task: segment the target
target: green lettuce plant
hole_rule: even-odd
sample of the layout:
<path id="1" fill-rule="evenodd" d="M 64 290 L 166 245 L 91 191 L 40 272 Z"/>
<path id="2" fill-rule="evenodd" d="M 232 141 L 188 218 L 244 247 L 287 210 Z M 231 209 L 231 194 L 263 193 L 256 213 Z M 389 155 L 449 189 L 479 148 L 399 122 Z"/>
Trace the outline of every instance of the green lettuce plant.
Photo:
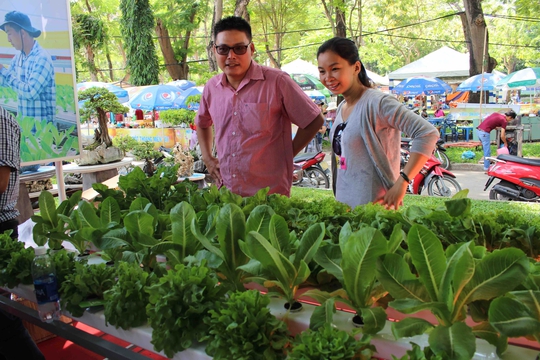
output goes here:
<path id="1" fill-rule="evenodd" d="M 105 304 L 104 296 L 103 294 L 115 284 L 117 275 L 116 268 L 107 266 L 103 263 L 95 265 L 88 265 L 82 262 L 76 262 L 74 272 L 66 276 L 60 287 L 61 302 L 62 308 L 68 310 L 74 317 L 81 317 L 87 307 L 101 305 Z"/>
<path id="2" fill-rule="evenodd" d="M 472 242 L 450 246 L 445 253 L 437 236 L 421 225 L 414 225 L 410 230 L 407 237 L 408 254 L 416 273 L 411 272 L 410 266 L 401 255 L 389 253 L 377 260 L 377 275 L 384 288 L 396 299 L 389 304 L 392 308 L 407 314 L 412 314 L 422 310 L 431 310 L 439 323 L 435 325 L 421 318 L 410 317 L 392 324 L 392 331 L 396 338 L 418 335 L 429 330 L 429 346 L 435 355 L 448 359 L 470 359 L 474 354 L 476 346 L 475 335 L 484 339 L 495 345 L 501 354 L 504 350 L 505 339 L 496 336 L 496 332 L 487 321 L 483 322 L 471 329 L 464 321 L 468 310 L 477 315 L 484 304 L 512 290 L 523 282 L 529 272 L 529 265 L 525 254 L 519 249 L 507 248 L 485 255 L 485 248 L 477 249 Z"/>
<path id="3" fill-rule="evenodd" d="M 108 290 L 104 292 L 105 308 L 104 312 L 106 324 L 109 323 L 118 328 L 127 329 L 140 326 L 146 323 L 147 319 L 146 311 L 146 307 L 149 303 L 149 294 L 144 291 L 145 287 L 149 286 L 157 282 L 157 277 L 154 273 L 150 274 L 141 269 L 137 264 L 122 262 L 117 266 L 118 278 L 115 284 Z"/>
<path id="4" fill-rule="evenodd" d="M 237 360 L 282 359 L 286 357 L 286 346 L 289 341 L 289 334 L 286 324 L 271 314 L 269 308 L 270 298 L 255 290 L 251 290 L 243 292 L 235 292 L 230 294 L 229 298 L 220 303 L 215 310 L 210 310 L 210 317 L 204 318 L 209 327 L 208 336 L 203 340 L 207 340 L 206 353 L 217 360 L 227 360 L 233 358 Z"/>
<path id="5" fill-rule="evenodd" d="M 0 285 L 5 285 L 10 288 L 14 288 L 20 284 L 32 284 L 31 269 L 31 265 L 34 258 L 34 250 L 32 247 L 24 248 L 24 243 L 12 239 L 9 235 L 2 233 L 0 236 Z"/>
<path id="6" fill-rule="evenodd" d="M 194 341 L 199 341 L 208 333 L 208 326 L 204 321 L 204 317 L 208 316 L 208 312 L 215 307 L 215 303 L 223 297 L 225 289 L 221 286 L 217 286 L 218 282 L 217 276 L 205 265 L 207 261 L 203 260 L 200 266 L 187 266 L 180 264 L 160 278 L 158 283 L 149 286 L 144 289 L 149 295 L 149 303 L 146 310 L 152 330 L 152 343 L 156 351 L 163 351 L 167 356 L 172 358 L 176 352 L 182 351 L 190 347 Z"/>
<path id="7" fill-rule="evenodd" d="M 329 293 L 318 290 L 310 290 L 304 295 L 312 297 L 324 304 L 329 298 L 334 297 L 350 306 L 363 321 L 363 333 L 374 334 L 382 330 L 386 321 L 386 313 L 384 308 L 373 305 L 387 293 L 376 278 L 376 262 L 379 257 L 388 253 L 393 253 L 398 250 L 405 237 L 400 225 L 396 225 L 388 241 L 380 231 L 370 227 L 366 227 L 354 232 L 348 222 L 342 227 L 339 236 L 339 245 L 329 244 L 320 248 L 315 257 L 315 261 L 320 265 L 330 274 L 334 276 L 341 282 L 344 289 Z"/>
<path id="8" fill-rule="evenodd" d="M 290 307 L 296 302 L 298 289 L 307 279 L 312 271 L 308 266 L 323 240 L 325 233 L 324 223 L 316 223 L 309 227 L 303 234 L 296 248 L 291 247 L 291 237 L 295 239 L 295 234 L 290 235 L 284 218 L 272 212 L 267 211 L 261 212 L 261 216 L 254 216 L 252 222 L 248 221 L 252 218 L 252 214 L 248 220 L 245 241 L 238 240 L 241 250 L 252 260 L 249 264 L 239 267 L 255 276 L 245 280 L 259 283 L 267 288 L 277 288 L 283 295 Z M 269 208 L 265 204 L 255 208 L 254 213 L 259 208 Z"/>
<path id="9" fill-rule="evenodd" d="M 292 350 L 289 355 L 289 359 L 294 360 L 315 360 L 326 359 L 333 360 L 356 359 L 372 359 L 375 349 L 371 342 L 371 337 L 365 334 L 359 341 L 352 335 L 345 331 L 336 329 L 330 324 L 327 323 L 315 330 L 309 329 L 298 334 L 293 343 Z"/>

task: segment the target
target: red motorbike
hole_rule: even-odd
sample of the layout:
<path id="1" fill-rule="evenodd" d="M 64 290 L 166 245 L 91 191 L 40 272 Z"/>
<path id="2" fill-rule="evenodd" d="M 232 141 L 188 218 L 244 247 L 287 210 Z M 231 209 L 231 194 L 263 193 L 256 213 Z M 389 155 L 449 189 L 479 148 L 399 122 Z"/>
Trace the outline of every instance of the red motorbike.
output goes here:
<path id="1" fill-rule="evenodd" d="M 503 154 L 493 158 L 488 158 L 493 162 L 490 166 L 487 173 L 490 177 L 486 183 L 484 190 L 485 192 L 495 179 L 500 179 L 499 183 L 493 186 L 490 191 L 489 196 L 490 200 L 524 201 L 531 202 L 540 202 L 540 160 L 524 158 L 512 155 Z"/>
<path id="2" fill-rule="evenodd" d="M 426 190 L 428 195 L 432 196 L 451 197 L 462 190 L 460 184 L 455 180 L 456 176 L 448 170 L 444 169 L 441 165 L 441 162 L 432 154 L 418 174 L 413 178 L 411 183 L 408 188 L 408 192 L 414 194 L 421 194 L 424 189 Z M 401 149 L 401 168 L 403 169 L 409 158 L 409 153 L 407 150 Z"/>
<path id="3" fill-rule="evenodd" d="M 306 153 L 298 155 L 294 158 L 293 185 L 305 187 L 320 188 L 330 188 L 330 180 L 328 174 L 329 170 L 327 164 L 323 161 L 325 157 L 325 152 L 319 152 L 317 153 Z"/>

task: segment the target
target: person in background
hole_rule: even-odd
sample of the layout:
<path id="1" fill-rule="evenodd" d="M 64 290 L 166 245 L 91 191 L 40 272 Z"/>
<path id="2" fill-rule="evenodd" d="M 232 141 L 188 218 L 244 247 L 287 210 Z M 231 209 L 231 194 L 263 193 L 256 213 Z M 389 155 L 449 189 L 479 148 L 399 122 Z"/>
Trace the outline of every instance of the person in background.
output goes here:
<path id="1" fill-rule="evenodd" d="M 269 187 L 271 193 L 277 193 L 289 196 L 293 175 L 293 157 L 301 151 L 315 135 L 324 121 L 320 110 L 286 72 L 280 70 L 259 65 L 252 58 L 255 50 L 250 24 L 240 17 L 232 16 L 220 20 L 215 25 L 213 31 L 213 48 L 218 65 L 223 72 L 210 79 L 204 88 L 196 120 L 197 134 L 204 162 L 211 176 L 233 192 L 242 196 L 251 196 L 261 189 Z M 214 125 L 217 154 L 217 158 L 212 155 L 212 147 L 214 139 L 212 127 Z M 296 124 L 299 128 L 293 140 L 292 134 L 292 124 Z"/>
<path id="2" fill-rule="evenodd" d="M 5 21 L 0 25 L 0 29 L 4 30 L 8 36 L 8 40 L 16 50 L 20 51 L 12 60 L 8 70 L 0 63 L 0 86 L 10 87 L 17 93 L 18 101 L 18 116 L 25 117 L 31 117 L 37 120 L 53 121 L 56 114 L 56 97 L 54 67 L 51 57 L 39 44 L 35 39 L 40 36 L 41 31 L 33 27 L 27 15 L 17 11 L 11 11 L 5 15 Z"/>
<path id="3" fill-rule="evenodd" d="M 444 117 L 445 115 L 445 114 L 440 105 L 436 105 L 436 109 L 434 113 L 434 116 L 438 118 L 439 117 Z"/>
<path id="4" fill-rule="evenodd" d="M 144 120 L 144 111 L 143 113 L 142 109 L 136 109 L 135 112 L 135 120 Z"/>
<path id="5" fill-rule="evenodd" d="M 314 137 L 306 147 L 304 151 L 308 153 L 316 152 L 317 153 L 322 151 L 323 134 L 325 134 L 327 127 L 325 121 Z M 326 116 L 325 105 L 324 101 L 316 100 L 315 103 L 319 108 L 323 116 Z"/>
<path id="6" fill-rule="evenodd" d="M 0 233 L 11 230 L 11 236 L 15 241 L 18 237 L 18 223 L 17 218 L 19 214 L 16 208 L 19 190 L 19 181 L 20 159 L 19 151 L 20 147 L 20 127 L 11 114 L 0 106 Z M 17 360 L 21 359 L 40 360 L 45 359 L 23 325 L 21 319 L 0 309 L 0 360 Z"/>
<path id="7" fill-rule="evenodd" d="M 421 114 L 420 114 L 422 118 L 426 119 L 428 118 L 428 114 L 426 108 L 423 108 Z"/>
<path id="8" fill-rule="evenodd" d="M 334 95 L 343 95 L 344 101 L 338 106 L 336 120 L 330 135 L 333 150 L 332 163 L 335 196 L 337 200 L 353 207 L 371 202 L 380 203 L 388 209 L 399 209 L 411 179 L 415 177 L 430 156 L 439 137 L 438 131 L 428 122 L 401 105 L 397 99 L 374 88 L 358 55 L 358 49 L 354 42 L 345 38 L 335 37 L 323 43 L 318 49 L 317 56 L 320 80 Z M 402 132 L 413 138 L 410 159 L 404 169 L 400 173 L 400 140 Z"/>
<path id="9" fill-rule="evenodd" d="M 512 110 L 508 110 L 505 114 L 494 113 L 486 117 L 480 124 L 477 128 L 477 134 L 480 141 L 481 141 L 484 155 L 484 170 L 486 173 L 490 165 L 490 161 L 487 158 L 491 156 L 490 141 L 490 135 L 491 131 L 497 128 L 501 128 L 501 135 L 500 133 L 501 140 L 504 144 L 504 146 L 508 148 L 505 129 L 508 123 L 517 117 L 516 113 Z"/>

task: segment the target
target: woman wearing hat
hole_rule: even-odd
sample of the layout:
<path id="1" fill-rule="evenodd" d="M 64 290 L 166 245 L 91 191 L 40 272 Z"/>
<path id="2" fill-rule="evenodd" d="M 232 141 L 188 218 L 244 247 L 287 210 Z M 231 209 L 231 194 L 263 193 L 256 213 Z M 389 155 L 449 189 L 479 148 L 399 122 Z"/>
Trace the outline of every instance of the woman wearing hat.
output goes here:
<path id="1" fill-rule="evenodd" d="M 18 115 L 31 117 L 37 120 L 45 120 L 52 122 L 56 113 L 56 103 L 54 69 L 51 57 L 39 44 L 35 39 L 40 36 L 41 31 L 33 27 L 27 14 L 16 11 L 11 11 L 5 15 L 5 19 L 0 28 L 6 32 L 8 40 L 15 49 L 20 51 L 12 60 L 8 69 L 0 63 L 0 86 L 11 87 L 18 95 Z"/>

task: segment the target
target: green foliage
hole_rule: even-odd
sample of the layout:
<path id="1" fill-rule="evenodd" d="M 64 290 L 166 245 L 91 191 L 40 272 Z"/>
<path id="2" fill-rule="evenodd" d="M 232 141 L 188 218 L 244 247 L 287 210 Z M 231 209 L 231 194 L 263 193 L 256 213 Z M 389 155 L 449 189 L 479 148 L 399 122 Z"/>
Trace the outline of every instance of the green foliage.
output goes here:
<path id="1" fill-rule="evenodd" d="M 20 284 L 32 284 L 31 269 L 31 265 L 34 258 L 34 251 L 31 247 L 24 249 L 24 243 L 14 240 L 7 234 L 0 234 L 0 285 L 5 285 L 10 288 L 13 288 Z"/>
<path id="2" fill-rule="evenodd" d="M 132 84 L 137 86 L 158 84 L 159 66 L 155 48 L 152 37 L 154 32 L 155 23 L 153 13 L 148 0 L 133 1 L 129 0 L 120 0 L 120 7 L 122 15 L 120 20 L 121 32 L 123 38 L 127 61 L 126 65 L 131 75 L 130 80 Z"/>
<path id="3" fill-rule="evenodd" d="M 77 253 L 65 251 L 67 250 L 63 249 L 53 252 L 49 251 L 49 254 L 55 267 L 58 286 L 60 287 L 66 277 L 74 272 L 77 260 L 75 260 L 76 254 Z M 78 260 L 83 262 L 83 260 Z"/>
<path id="4" fill-rule="evenodd" d="M 377 278 L 394 299 L 389 305 L 398 311 L 409 314 L 428 309 L 435 315 L 439 323 L 435 326 L 420 318 L 411 318 L 392 324 L 392 331 L 396 337 L 407 337 L 420 334 L 430 329 L 429 344 L 434 353 L 445 358 L 465 359 L 473 356 L 475 349 L 474 335 L 484 338 L 500 349 L 505 349 L 506 339 L 487 336 L 481 330 L 490 325 L 486 322 L 473 330 L 464 323 L 467 309 L 477 309 L 476 314 L 487 313 L 487 308 L 480 312 L 477 310 L 484 307 L 487 302 L 504 294 L 520 285 L 530 272 L 526 255 L 521 250 L 510 248 L 504 249 L 485 255 L 470 242 L 456 246 L 449 247 L 445 253 L 440 242 L 432 232 L 419 225 L 413 225 L 407 236 L 408 254 L 416 273 L 412 273 L 409 265 L 401 255 L 388 253 L 377 260 Z M 474 319 L 478 322 L 487 321 L 486 317 Z"/>
<path id="5" fill-rule="evenodd" d="M 144 289 L 150 295 L 149 302 L 146 310 L 152 330 L 152 343 L 156 351 L 163 351 L 169 357 L 173 357 L 176 352 L 182 351 L 190 347 L 194 341 L 199 341 L 208 333 L 208 327 L 203 320 L 208 314 L 209 310 L 213 309 L 216 301 L 220 300 L 223 295 L 224 287 L 217 286 L 218 280 L 215 274 L 206 265 L 204 259 L 199 266 L 192 266 L 188 267 L 179 263 L 173 270 L 169 270 L 166 275 L 159 279 L 159 283 L 150 286 Z"/>
<path id="6" fill-rule="evenodd" d="M 78 94 L 78 101 L 84 101 L 82 108 L 80 110 L 80 115 L 81 119 L 88 120 L 93 116 L 99 115 L 100 112 L 107 113 L 107 112 L 118 113 L 124 113 L 128 111 L 128 108 L 120 104 L 117 97 L 111 92 L 105 88 L 97 87 L 92 87 L 79 93 Z M 108 129 L 100 129 L 106 131 Z"/>
<path id="7" fill-rule="evenodd" d="M 371 359 L 375 352 L 375 347 L 370 344 L 371 337 L 365 334 L 360 340 L 356 340 L 355 337 L 345 331 L 336 329 L 330 324 L 326 324 L 315 330 L 309 329 L 298 334 L 294 341 L 292 351 L 290 352 L 289 359 L 306 360 L 313 360 L 328 359 L 332 360 L 357 359 Z"/>
<path id="8" fill-rule="evenodd" d="M 194 120 L 196 115 L 195 111 L 184 109 L 169 109 L 171 110 L 160 111 L 160 118 L 163 122 L 172 126 L 178 126 L 183 124 L 187 126 L 188 125 L 194 124 Z M 195 96 L 191 96 L 187 99 L 194 97 Z"/>
<path id="9" fill-rule="evenodd" d="M 115 268 L 106 266 L 104 263 L 96 265 L 88 265 L 80 262 L 76 262 L 74 272 L 65 276 L 65 278 L 59 290 L 61 297 L 62 308 L 70 312 L 73 316 L 78 317 L 82 316 L 86 307 L 101 305 L 105 303 L 103 296 L 104 292 L 112 288 L 116 281 L 117 272 Z"/>
<path id="10" fill-rule="evenodd" d="M 116 148 L 117 147 L 126 153 L 130 151 L 132 149 L 140 143 L 135 139 L 129 135 L 121 135 L 119 136 L 115 136 L 113 139 L 113 144 Z"/>
<path id="11" fill-rule="evenodd" d="M 77 14 L 73 16 L 73 35 L 75 50 L 78 50 L 82 47 L 90 47 L 93 49 L 98 49 L 103 45 L 107 36 L 105 25 L 103 21 L 91 15 L 85 14 Z"/>
<path id="12" fill-rule="evenodd" d="M 105 306 L 105 312 L 104 312 L 106 323 L 110 323 L 116 327 L 120 327 L 126 330 L 133 327 L 141 326 L 147 321 L 146 308 L 149 302 L 149 295 L 144 290 L 145 287 L 151 285 L 157 281 L 157 277 L 154 273 L 150 274 L 142 270 L 139 265 L 125 262 L 120 262 L 117 268 L 118 278 L 112 288 L 104 292 Z"/>
<path id="13" fill-rule="evenodd" d="M 21 128 L 21 161 L 26 162 L 51 159 L 65 157 L 69 155 L 77 155 L 79 151 L 78 137 L 72 135 L 75 130 L 75 125 L 62 131 L 58 130 L 55 124 L 46 120 L 36 120 L 31 117 L 26 117 L 22 118 L 18 115 L 17 120 Z"/>
<path id="14" fill-rule="evenodd" d="M 161 155 L 160 152 L 154 149 L 154 142 L 150 141 L 138 141 L 134 140 L 136 141 L 128 151 L 134 156 L 136 160 L 150 160 L 155 158 Z"/>
<path id="15" fill-rule="evenodd" d="M 231 293 L 228 299 L 220 303 L 216 310 L 210 310 L 210 317 L 205 318 L 205 322 L 209 325 L 206 353 L 216 359 L 227 360 L 233 358 L 239 360 L 276 359 L 284 359 L 286 355 L 285 350 L 288 340 L 288 330 L 286 324 L 271 314 L 268 306 L 270 301 L 269 297 L 255 290 Z"/>

